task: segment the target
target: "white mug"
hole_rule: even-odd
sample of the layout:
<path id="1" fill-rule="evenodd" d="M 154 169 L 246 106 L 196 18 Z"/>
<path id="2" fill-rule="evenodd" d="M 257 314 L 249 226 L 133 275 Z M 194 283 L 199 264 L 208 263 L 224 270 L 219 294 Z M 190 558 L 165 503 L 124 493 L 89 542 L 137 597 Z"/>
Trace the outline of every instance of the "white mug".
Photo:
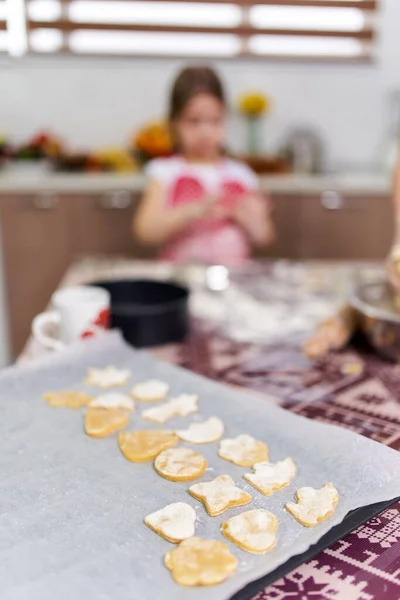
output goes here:
<path id="1" fill-rule="evenodd" d="M 54 310 L 42 313 L 36 316 L 32 323 L 32 332 L 35 339 L 46 348 L 59 351 L 64 349 L 68 344 L 81 339 L 94 336 L 98 332 L 108 328 L 110 319 L 110 295 L 108 291 L 102 288 L 93 286 L 77 286 L 59 290 L 53 295 L 51 300 Z M 59 334 L 58 339 L 45 333 L 45 328 L 49 325 L 58 326 Z"/>

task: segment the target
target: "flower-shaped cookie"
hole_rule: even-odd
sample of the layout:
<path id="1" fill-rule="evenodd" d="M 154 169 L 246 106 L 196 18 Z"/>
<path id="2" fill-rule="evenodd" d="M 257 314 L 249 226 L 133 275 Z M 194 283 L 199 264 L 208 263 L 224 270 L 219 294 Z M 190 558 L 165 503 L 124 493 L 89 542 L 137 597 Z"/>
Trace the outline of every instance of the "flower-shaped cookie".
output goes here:
<path id="1" fill-rule="evenodd" d="M 176 549 L 167 553 L 165 557 L 165 565 L 170 570 L 175 581 L 182 586 L 209 586 L 218 584 L 224 581 L 237 570 L 238 560 L 230 551 L 228 547 L 224 542 L 212 540 L 206 540 L 196 537 L 192 537 L 182 542 Z"/>

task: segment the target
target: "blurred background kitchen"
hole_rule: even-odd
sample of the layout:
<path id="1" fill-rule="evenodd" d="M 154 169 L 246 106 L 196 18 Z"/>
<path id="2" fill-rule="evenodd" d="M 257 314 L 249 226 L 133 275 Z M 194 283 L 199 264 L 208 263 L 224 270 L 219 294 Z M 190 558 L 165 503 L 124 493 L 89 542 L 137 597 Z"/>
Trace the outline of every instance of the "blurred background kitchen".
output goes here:
<path id="1" fill-rule="evenodd" d="M 169 136 L 164 123 L 169 87 L 178 70 L 186 63 L 211 63 L 223 78 L 229 96 L 230 112 L 228 151 L 244 160 L 260 175 L 262 188 L 269 191 L 274 201 L 278 240 L 262 256 L 292 259 L 385 259 L 392 242 L 393 214 L 390 200 L 400 127 L 400 71 L 399 0 L 220 0 L 215 2 L 199 0 L 172 2 L 161 0 L 0 0 L 0 201 L 2 268 L 1 280 L 0 365 L 18 355 L 28 337 L 32 318 L 44 308 L 70 263 L 78 256 L 100 254 L 146 256 L 146 252 L 132 239 L 131 218 L 143 188 L 142 168 L 148 159 L 171 152 Z"/>

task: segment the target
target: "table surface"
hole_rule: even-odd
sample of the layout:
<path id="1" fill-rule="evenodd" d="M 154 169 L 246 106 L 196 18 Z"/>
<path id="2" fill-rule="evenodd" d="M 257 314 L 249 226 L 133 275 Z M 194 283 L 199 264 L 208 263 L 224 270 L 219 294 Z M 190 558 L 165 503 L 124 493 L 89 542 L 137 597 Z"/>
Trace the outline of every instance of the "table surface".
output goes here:
<path id="1" fill-rule="evenodd" d="M 229 385 L 240 386 L 264 396 L 266 401 L 277 403 L 300 415 L 345 427 L 400 451 L 400 366 L 384 362 L 364 347 L 352 347 L 317 362 L 307 361 L 300 351 L 300 343 L 309 328 L 327 311 L 333 311 L 345 298 L 354 279 L 368 281 L 382 274 L 378 265 L 355 264 L 289 263 L 285 261 L 274 263 L 252 263 L 244 270 L 231 273 L 231 289 L 222 293 L 210 292 L 205 283 L 205 271 L 200 266 L 180 269 L 161 263 L 142 263 L 121 259 L 89 259 L 79 261 L 71 267 L 61 285 L 71 285 L 107 278 L 149 276 L 161 279 L 172 277 L 187 281 L 192 290 L 192 312 L 194 316 L 190 338 L 184 344 L 153 349 L 159 357 Z M 308 562 L 257 594 L 254 600 L 400 600 L 400 504 L 399 502 Z M 21 362 L 30 361 L 43 352 L 31 339 L 20 358 Z M 270 321 L 273 316 L 274 329 L 260 325 Z"/>

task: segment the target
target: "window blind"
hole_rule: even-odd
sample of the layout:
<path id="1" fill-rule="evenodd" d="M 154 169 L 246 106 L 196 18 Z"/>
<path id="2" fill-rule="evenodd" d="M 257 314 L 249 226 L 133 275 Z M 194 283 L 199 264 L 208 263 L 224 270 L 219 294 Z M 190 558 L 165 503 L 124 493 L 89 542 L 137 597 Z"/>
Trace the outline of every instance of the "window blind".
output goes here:
<path id="1" fill-rule="evenodd" d="M 69 53 L 77 55 L 105 55 L 197 57 L 227 58 L 244 57 L 267 59 L 369 60 L 374 57 L 378 25 L 379 0 L 188 0 L 184 1 L 158 0 L 25 0 L 27 33 L 30 53 Z"/>

